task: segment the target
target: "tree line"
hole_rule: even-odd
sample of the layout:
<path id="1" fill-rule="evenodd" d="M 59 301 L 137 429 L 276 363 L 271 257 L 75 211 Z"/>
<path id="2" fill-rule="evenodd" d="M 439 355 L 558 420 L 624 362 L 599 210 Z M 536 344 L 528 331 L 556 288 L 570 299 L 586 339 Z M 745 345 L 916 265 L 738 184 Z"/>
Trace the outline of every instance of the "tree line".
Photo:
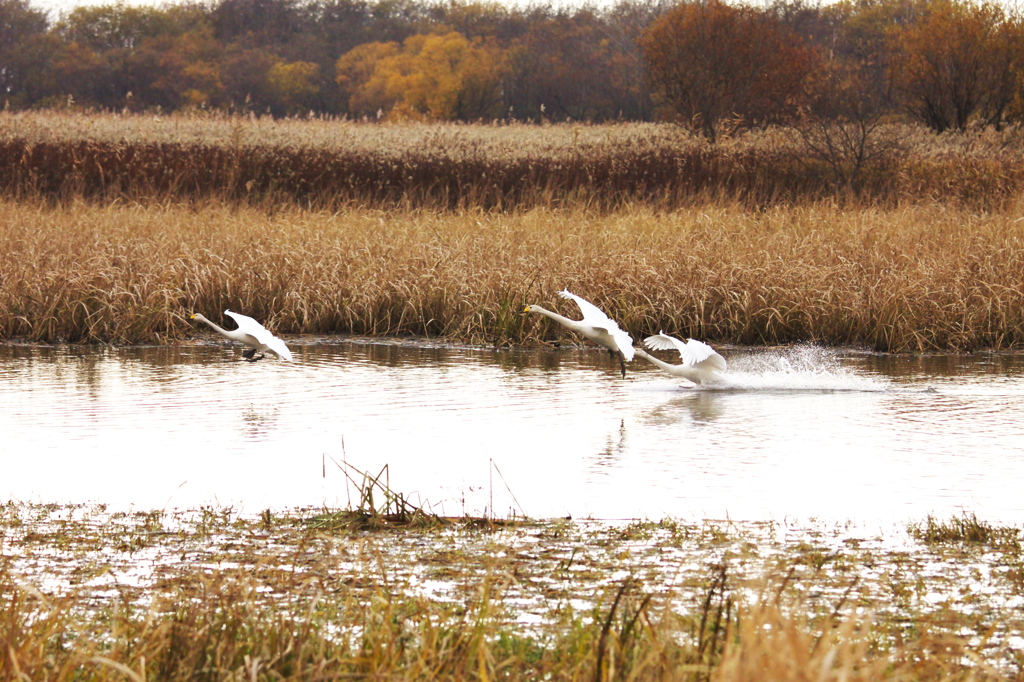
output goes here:
<path id="1" fill-rule="evenodd" d="M 609 7 L 512 6 L 467 0 L 221 0 L 138 7 L 115 4 L 80 7 L 53 19 L 26 0 L 0 0 L 0 96 L 6 109 L 68 107 L 163 112 L 204 109 L 286 116 L 314 114 L 374 119 L 567 121 L 674 120 L 714 139 L 735 129 L 777 123 L 796 125 L 821 152 L 871 155 L 870 133 L 885 120 L 916 119 L 936 131 L 963 130 L 974 124 L 1001 126 L 1024 118 L 1024 22 L 999 4 L 949 0 L 845 0 L 825 6 L 798 0 L 781 0 L 757 6 L 706 0 L 678 3 L 665 0 L 622 0 Z"/>

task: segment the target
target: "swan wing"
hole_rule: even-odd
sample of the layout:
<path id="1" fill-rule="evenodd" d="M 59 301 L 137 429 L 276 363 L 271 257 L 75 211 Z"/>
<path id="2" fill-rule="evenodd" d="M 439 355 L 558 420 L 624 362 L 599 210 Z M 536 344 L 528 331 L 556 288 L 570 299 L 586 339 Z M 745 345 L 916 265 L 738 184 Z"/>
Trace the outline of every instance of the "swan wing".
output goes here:
<path id="1" fill-rule="evenodd" d="M 634 356 L 632 337 L 618 326 L 619 325 L 600 309 L 585 299 L 566 290 L 558 293 L 563 298 L 574 300 L 579 307 L 583 316 L 581 323 L 586 324 L 598 330 L 604 330 L 614 339 L 618 348 L 623 354 L 626 361 L 631 361 Z"/>
<path id="2" fill-rule="evenodd" d="M 290 351 L 282 340 L 275 336 L 271 335 L 269 339 L 264 342 L 270 351 L 276 354 L 280 358 L 284 360 L 291 361 L 293 360 L 292 355 Z"/>
<path id="3" fill-rule="evenodd" d="M 290 351 L 281 339 L 275 336 L 261 324 L 251 317 L 228 310 L 224 313 L 234 319 L 238 326 L 238 330 L 255 338 L 258 342 L 283 359 L 291 361 L 292 356 Z"/>
<path id="4" fill-rule="evenodd" d="M 261 340 L 261 334 L 271 334 L 264 326 L 254 319 L 248 316 L 230 311 L 225 309 L 225 314 L 229 316 L 235 321 L 238 326 L 238 330 Z"/>
<path id="5" fill-rule="evenodd" d="M 644 344 L 652 350 L 676 350 L 685 359 L 685 352 L 686 344 L 676 338 L 660 332 L 659 334 L 650 336 L 645 339 Z"/>
<path id="6" fill-rule="evenodd" d="M 653 350 L 669 350 L 676 349 L 679 353 L 684 365 L 710 369 L 722 372 L 726 371 L 727 365 L 725 359 L 706 343 L 693 339 L 689 339 L 685 342 L 663 333 L 645 338 L 645 344 Z"/>
<path id="7" fill-rule="evenodd" d="M 610 332 L 615 339 L 620 351 L 622 352 L 623 356 L 626 361 L 631 361 L 635 354 L 632 337 L 626 332 L 616 327 L 615 331 Z"/>
<path id="8" fill-rule="evenodd" d="M 593 326 L 607 329 L 610 334 L 613 329 L 618 329 L 618 325 L 605 314 L 602 310 L 583 298 L 572 293 L 567 290 L 564 290 L 558 293 L 563 298 L 574 300 L 579 307 L 583 316 L 583 321 Z"/>
<path id="9" fill-rule="evenodd" d="M 612 321 L 610 325 L 594 324 L 588 325 L 596 331 L 603 331 L 613 338 L 618 350 L 621 351 L 626 361 L 630 361 L 634 358 L 635 351 L 632 338 L 628 333 L 621 329 Z"/>
<path id="10" fill-rule="evenodd" d="M 704 369 L 709 369 L 722 372 L 726 371 L 727 367 L 726 360 L 712 348 L 703 342 L 692 339 L 689 339 L 685 345 L 684 350 L 681 354 L 685 364 Z"/>

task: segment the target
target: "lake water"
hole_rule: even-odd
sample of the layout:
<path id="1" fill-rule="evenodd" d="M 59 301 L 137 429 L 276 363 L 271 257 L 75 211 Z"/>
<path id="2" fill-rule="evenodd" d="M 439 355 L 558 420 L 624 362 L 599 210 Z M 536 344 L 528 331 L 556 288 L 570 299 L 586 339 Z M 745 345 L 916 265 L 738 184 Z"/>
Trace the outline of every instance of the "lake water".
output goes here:
<path id="1" fill-rule="evenodd" d="M 721 350 L 730 364 L 730 385 L 715 390 L 690 388 L 637 358 L 624 381 L 606 353 L 590 350 L 511 351 L 386 342 L 290 340 L 296 362 L 243 362 L 240 347 L 218 344 L 131 348 L 0 346 L 0 499 L 28 502 L 97 503 L 146 509 L 216 505 L 254 513 L 266 508 L 348 505 L 354 489 L 343 474 L 346 464 L 377 475 L 386 465 L 390 487 L 439 513 L 624 518 L 803 520 L 890 524 L 969 512 L 1000 523 L 1024 523 L 1024 356 L 1008 354 L 895 357 L 811 348 Z"/>

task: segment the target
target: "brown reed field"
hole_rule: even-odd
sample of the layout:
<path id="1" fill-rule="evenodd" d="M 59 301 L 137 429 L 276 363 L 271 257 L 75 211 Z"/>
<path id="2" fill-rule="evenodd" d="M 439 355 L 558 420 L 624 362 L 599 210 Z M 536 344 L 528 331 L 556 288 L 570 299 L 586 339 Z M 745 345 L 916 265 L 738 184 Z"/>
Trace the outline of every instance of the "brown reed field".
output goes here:
<path id="1" fill-rule="evenodd" d="M 576 314 L 556 293 L 566 287 L 605 309 L 637 338 L 660 330 L 716 343 L 753 344 L 814 343 L 892 351 L 961 351 L 1020 348 L 1024 340 L 1024 205 L 990 213 L 932 203 L 894 208 L 845 209 L 823 203 L 752 210 L 737 204 L 690 207 L 667 213 L 639 205 L 614 211 L 539 208 L 520 212 L 353 209 L 333 211 L 303 209 L 290 204 L 254 207 L 217 201 L 183 204 L 16 201 L 0 200 L 0 338 L 33 342 L 165 343 L 197 333 L 187 315 L 195 310 L 217 320 L 227 307 L 257 317 L 275 332 L 294 336 L 331 334 L 433 338 L 456 342 L 500 345 L 579 340 L 543 320 L 519 314 L 526 303 L 537 303 Z"/>
<path id="2" fill-rule="evenodd" d="M 1016 128 L 937 136 L 919 127 L 894 124 L 882 128 L 866 145 L 870 158 L 850 181 L 836 182 L 836 168 L 811 151 L 797 130 L 776 128 L 725 139 L 713 145 L 672 125 L 643 124 L 538 126 L 519 124 L 371 124 L 340 120 L 227 117 L 211 113 L 165 117 L 58 112 L 0 112 L 0 190 L 5 196 L 140 201 L 190 201 L 214 198 L 252 203 L 285 202 L 328 209 L 353 204 L 377 208 L 479 209 L 513 211 L 536 207 L 587 207 L 606 211 L 639 203 L 666 210 L 712 202 L 736 202 L 755 207 L 829 200 L 873 205 L 933 201 L 990 210 L 1012 203 L 1024 187 L 1024 133 Z M 836 163 L 846 175 L 851 158 L 840 152 Z"/>
<path id="3" fill-rule="evenodd" d="M 170 512 L 109 512 L 100 507 L 6 505 L 0 508 L 0 680 L 278 680 L 363 679 L 415 680 L 668 680 L 738 682 L 746 680 L 992 680 L 1021 678 L 1019 595 L 1023 586 L 1017 530 L 988 528 L 999 544 L 953 536 L 940 542 L 852 535 L 841 528 L 710 522 L 689 525 L 670 520 L 615 525 L 561 521 L 462 526 L 457 520 L 439 531 L 369 533 L 323 525 L 316 510 L 248 519 L 223 509 Z"/>
<path id="4" fill-rule="evenodd" d="M 718 343 L 773 344 L 803 341 L 893 351 L 957 351 L 1016 348 L 1022 344 L 1021 189 L 1024 144 L 1017 129 L 937 137 L 909 127 L 898 129 L 900 143 L 866 170 L 858 186 L 832 187 L 829 173 L 800 151 L 798 135 L 782 130 L 763 131 L 711 146 L 667 125 L 380 125 L 332 120 L 280 120 L 202 115 L 165 117 L 51 112 L 2 113 L 0 127 L 0 338 L 39 342 L 155 343 L 183 338 L 193 332 L 184 315 L 194 311 L 215 317 L 228 307 L 265 320 L 277 333 L 413 336 L 483 344 L 528 344 L 558 339 L 558 330 L 517 314 L 525 303 L 557 303 L 556 292 L 567 287 L 604 307 L 637 337 L 660 330 Z"/>

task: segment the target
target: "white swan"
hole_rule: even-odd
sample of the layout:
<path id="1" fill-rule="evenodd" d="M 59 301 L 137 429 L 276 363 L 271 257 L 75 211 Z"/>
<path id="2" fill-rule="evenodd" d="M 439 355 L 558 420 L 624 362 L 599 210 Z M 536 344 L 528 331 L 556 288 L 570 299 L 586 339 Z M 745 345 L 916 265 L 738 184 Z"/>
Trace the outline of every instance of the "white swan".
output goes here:
<path id="1" fill-rule="evenodd" d="M 700 341 L 689 339 L 685 342 L 661 332 L 644 340 L 645 345 L 652 350 L 678 350 L 683 361 L 682 365 L 673 365 L 652 356 L 641 349 L 636 349 L 636 354 L 661 368 L 672 375 L 686 379 L 698 385 L 722 380 L 721 373 L 726 371 L 727 364 L 724 358 L 708 345 Z"/>
<path id="2" fill-rule="evenodd" d="M 612 320 L 602 311 L 591 303 L 567 290 L 558 293 L 563 298 L 575 300 L 583 315 L 583 319 L 578 321 L 572 320 L 537 305 L 527 305 L 523 312 L 539 313 L 550 318 L 571 330 L 580 334 L 607 349 L 612 357 L 618 357 L 623 379 L 625 375 L 625 362 L 633 359 L 635 350 L 630 335 L 619 328 L 616 322 Z"/>
<path id="3" fill-rule="evenodd" d="M 200 321 L 205 323 L 227 339 L 239 342 L 251 348 L 242 355 L 250 362 L 255 362 L 265 357 L 264 353 L 269 352 L 283 360 L 292 361 L 292 354 L 283 341 L 274 335 L 262 325 L 251 317 L 225 310 L 225 314 L 233 318 L 239 327 L 234 330 L 226 330 L 198 313 L 191 315 L 191 319 Z M 254 357 L 257 350 L 262 354 L 258 357 Z"/>

